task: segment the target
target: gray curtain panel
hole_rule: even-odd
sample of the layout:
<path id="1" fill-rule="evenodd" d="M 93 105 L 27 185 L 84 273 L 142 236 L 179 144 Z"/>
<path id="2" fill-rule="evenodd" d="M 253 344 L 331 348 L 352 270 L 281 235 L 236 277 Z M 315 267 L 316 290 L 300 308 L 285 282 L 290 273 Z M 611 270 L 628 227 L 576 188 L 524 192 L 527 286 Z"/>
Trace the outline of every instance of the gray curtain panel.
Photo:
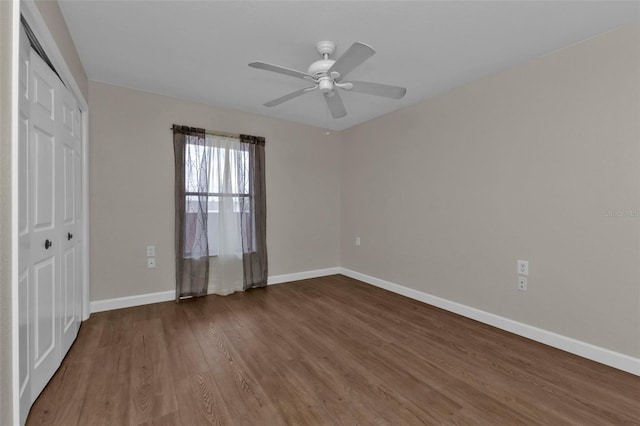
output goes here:
<path id="1" fill-rule="evenodd" d="M 243 213 L 241 217 L 242 240 L 243 246 L 243 261 L 244 289 L 267 286 L 268 266 L 266 236 L 266 196 L 265 173 L 265 138 L 246 135 L 240 135 L 241 148 L 248 158 L 248 170 L 241 171 L 239 176 L 242 181 L 248 180 L 249 196 L 243 199 Z"/>
<path id="2" fill-rule="evenodd" d="M 176 302 L 185 297 L 193 297 L 202 296 L 207 294 L 209 276 L 209 246 L 207 232 L 210 157 L 210 150 L 205 148 L 205 129 L 173 125 L 175 166 L 175 216 Z"/>

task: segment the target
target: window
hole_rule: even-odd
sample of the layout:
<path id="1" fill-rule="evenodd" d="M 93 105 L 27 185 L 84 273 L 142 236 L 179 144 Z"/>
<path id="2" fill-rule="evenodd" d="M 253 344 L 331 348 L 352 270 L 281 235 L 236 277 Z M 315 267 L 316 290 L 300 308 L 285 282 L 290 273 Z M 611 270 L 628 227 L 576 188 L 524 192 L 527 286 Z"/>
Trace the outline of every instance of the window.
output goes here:
<path id="1" fill-rule="evenodd" d="M 222 294 L 268 285 L 268 261 L 266 239 L 265 138 L 243 134 L 235 135 L 223 134 L 193 127 L 173 125 L 173 133 L 175 184 L 174 190 L 175 198 L 176 300 L 186 297 L 198 297 L 207 294 L 211 282 L 213 293 Z"/>
<path id="2" fill-rule="evenodd" d="M 240 227 L 240 223 L 249 224 L 241 235 L 249 252 L 255 251 L 255 221 L 251 211 L 252 200 L 250 195 L 249 162 L 249 153 L 241 148 L 240 142 L 223 146 L 190 144 L 186 144 L 185 191 L 185 217 L 186 221 L 185 248 L 185 256 L 190 257 L 192 252 L 203 253 L 205 240 L 196 236 L 201 235 L 203 226 L 207 226 L 208 252 L 209 256 L 217 256 L 219 252 L 220 233 L 225 232 L 220 223 L 222 208 L 227 215 L 226 226 Z M 207 225 L 197 220 L 199 211 L 207 211 Z M 239 256 L 242 252 L 242 246 L 240 243 L 236 249 Z"/>

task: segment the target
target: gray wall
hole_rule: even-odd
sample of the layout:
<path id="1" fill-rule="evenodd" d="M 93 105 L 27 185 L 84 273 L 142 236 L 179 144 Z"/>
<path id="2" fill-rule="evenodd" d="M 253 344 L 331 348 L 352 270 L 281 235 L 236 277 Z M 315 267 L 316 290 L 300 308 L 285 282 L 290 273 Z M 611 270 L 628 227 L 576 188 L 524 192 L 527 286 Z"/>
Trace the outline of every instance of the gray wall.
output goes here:
<path id="1" fill-rule="evenodd" d="M 12 336 L 11 317 L 12 313 L 11 298 L 11 161 L 11 62 L 12 14 L 13 2 L 0 1 L 0 347 L 0 425 L 7 425 L 12 423 L 12 350 Z"/>
<path id="2" fill-rule="evenodd" d="M 326 135 L 322 129 L 246 113 L 199 104 L 92 81 L 89 85 L 91 102 L 90 117 L 90 213 L 91 301 L 170 290 L 175 289 L 174 240 L 174 162 L 171 125 L 175 123 L 228 132 L 253 134 L 266 137 L 267 237 L 270 276 L 339 266 L 339 205 L 340 199 L 339 134 Z M 156 244 L 157 269 L 147 269 L 145 246 L 149 244 Z"/>
<path id="3" fill-rule="evenodd" d="M 640 356 L 640 176 L 640 37 L 638 24 L 585 41 L 345 131 L 342 153 L 341 262 L 343 267 L 632 356 Z M 516 259 L 531 261 L 527 293 L 516 290 Z M 608 217 L 616 209 L 633 209 L 634 217 Z M 354 237 L 361 236 L 362 246 L 354 246 Z"/>

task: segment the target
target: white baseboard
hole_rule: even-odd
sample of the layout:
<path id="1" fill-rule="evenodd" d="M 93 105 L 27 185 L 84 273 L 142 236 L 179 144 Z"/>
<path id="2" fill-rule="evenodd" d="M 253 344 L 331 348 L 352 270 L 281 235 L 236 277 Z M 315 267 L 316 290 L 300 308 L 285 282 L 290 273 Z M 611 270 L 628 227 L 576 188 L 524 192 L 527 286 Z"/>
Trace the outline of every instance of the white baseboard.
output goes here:
<path id="1" fill-rule="evenodd" d="M 144 294 L 94 301 L 90 302 L 90 312 L 92 313 L 156 303 L 175 300 L 175 290 Z M 300 272 L 296 273 L 272 276 L 268 277 L 268 285 L 301 280 L 325 276 L 339 274 L 341 267 L 330 268 Z"/>
<path id="2" fill-rule="evenodd" d="M 339 274 L 341 273 L 341 268 L 337 267 L 333 267 L 335 268 L 330 268 L 315 270 L 308 271 L 296 273 L 272 276 L 268 276 L 268 285 L 270 285 L 288 282 L 320 277 Z"/>
<path id="3" fill-rule="evenodd" d="M 341 274 L 413 299 L 432 305 L 457 314 L 536 341 L 597 362 L 640 376 L 640 359 L 568 337 L 516 321 L 445 299 L 377 278 L 344 268 L 339 268 Z"/>
<path id="4" fill-rule="evenodd" d="M 131 307 L 174 300 L 175 298 L 175 290 L 167 291 L 152 293 L 130 296 L 109 299 L 94 301 L 90 301 L 90 311 L 93 313 L 111 310 Z"/>

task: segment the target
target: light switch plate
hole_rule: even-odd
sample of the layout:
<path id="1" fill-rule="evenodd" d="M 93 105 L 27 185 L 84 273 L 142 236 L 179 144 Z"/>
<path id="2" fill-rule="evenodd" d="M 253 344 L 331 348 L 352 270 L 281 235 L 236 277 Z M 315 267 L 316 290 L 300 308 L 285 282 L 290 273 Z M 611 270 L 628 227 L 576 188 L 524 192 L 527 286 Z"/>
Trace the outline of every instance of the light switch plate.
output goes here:
<path id="1" fill-rule="evenodd" d="M 156 259 L 153 257 L 151 257 L 147 259 L 148 270 L 149 269 L 157 268 L 156 267 Z"/>
<path id="2" fill-rule="evenodd" d="M 147 251 L 147 257 L 155 257 L 155 246 L 153 245 L 149 245 L 146 247 Z"/>
<path id="3" fill-rule="evenodd" d="M 517 263 L 517 274 L 520 275 L 524 275 L 524 276 L 528 275 L 528 261 L 524 260 L 518 260 Z"/>
<path id="4" fill-rule="evenodd" d="M 356 237 L 355 240 L 355 244 L 356 246 L 360 246 L 361 245 L 361 241 L 360 237 Z"/>

